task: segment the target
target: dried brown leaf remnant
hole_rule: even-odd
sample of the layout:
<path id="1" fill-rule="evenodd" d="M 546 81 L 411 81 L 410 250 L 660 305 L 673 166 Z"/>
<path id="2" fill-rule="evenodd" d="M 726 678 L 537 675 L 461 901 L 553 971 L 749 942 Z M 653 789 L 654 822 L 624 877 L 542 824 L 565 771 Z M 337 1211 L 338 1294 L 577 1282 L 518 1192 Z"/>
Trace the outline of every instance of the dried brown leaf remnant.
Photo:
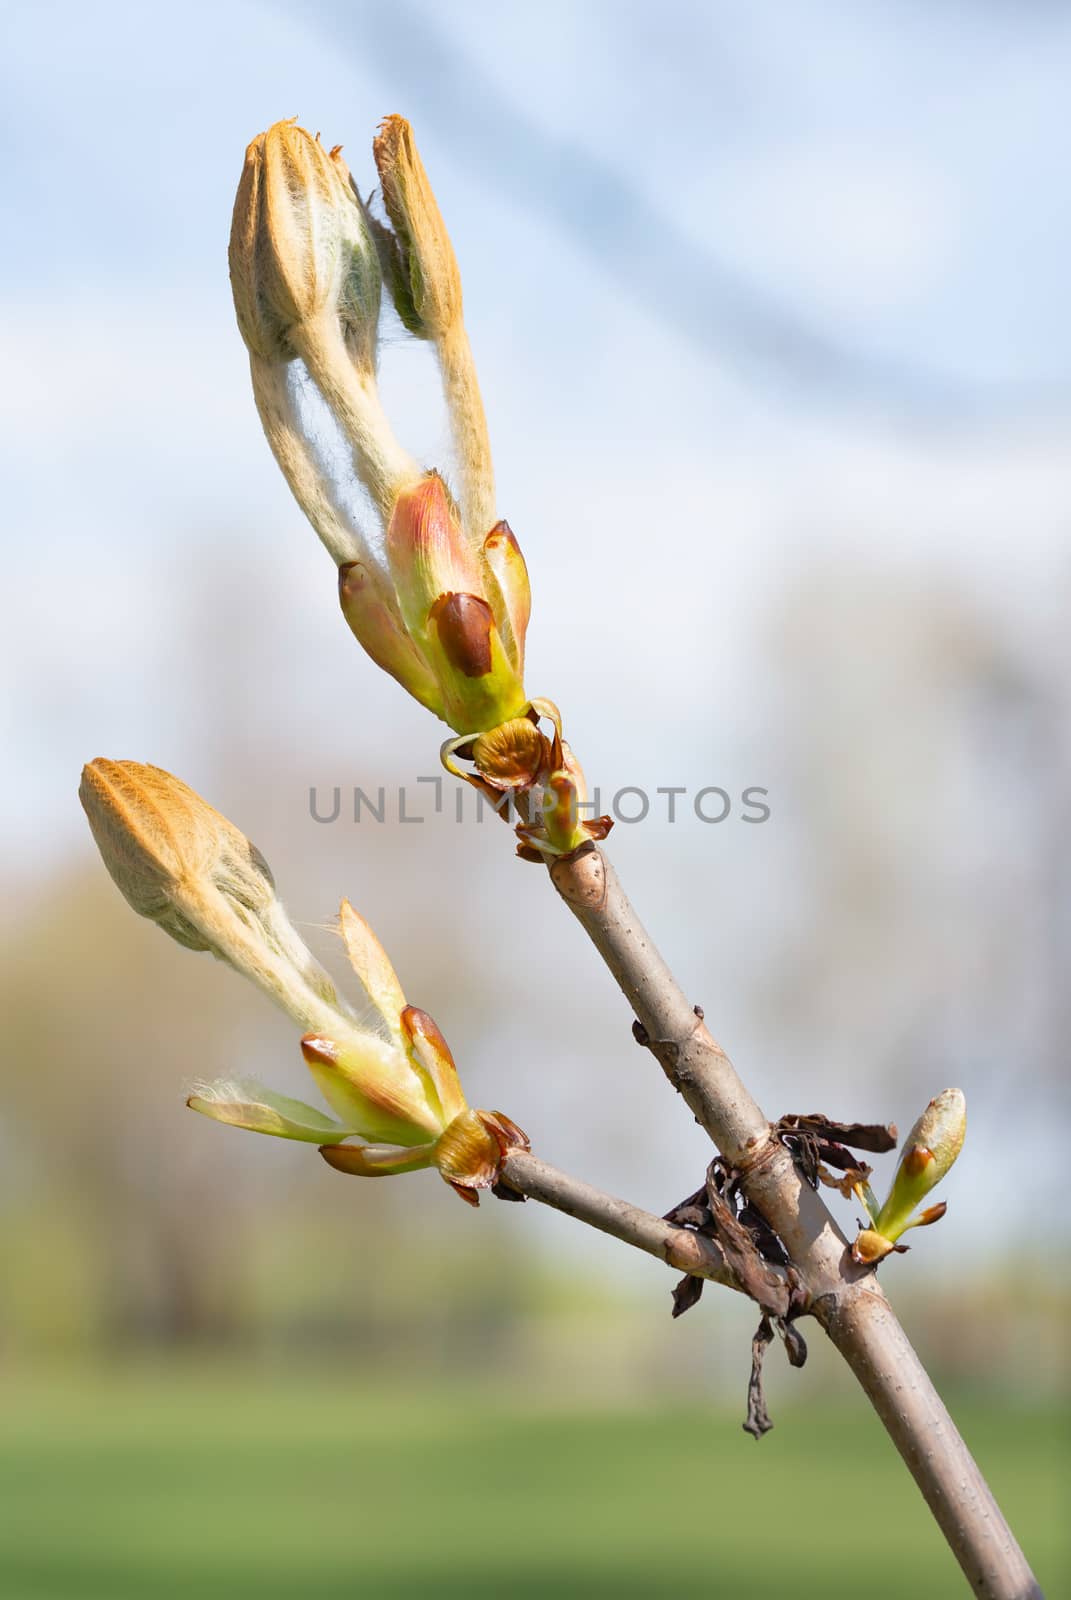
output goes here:
<path id="1" fill-rule="evenodd" d="M 776 1135 L 795 1158 L 808 1182 L 815 1189 L 820 1182 L 837 1190 L 848 1198 L 869 1179 L 873 1168 L 853 1155 L 852 1150 L 864 1150 L 871 1153 L 884 1153 L 895 1148 L 897 1133 L 895 1125 L 838 1122 L 819 1114 L 800 1115 L 790 1113 L 780 1118 L 774 1129 Z M 838 1179 L 829 1170 L 831 1166 L 843 1174 Z"/>
<path id="2" fill-rule="evenodd" d="M 777 1235 L 747 1200 L 741 1174 L 719 1157 L 710 1166 L 704 1186 L 666 1214 L 665 1220 L 716 1241 L 738 1287 L 760 1306 L 763 1314 L 752 1342 L 752 1358 L 745 1429 L 758 1439 L 773 1426 L 768 1414 L 762 1390 L 762 1362 L 775 1330 L 783 1340 L 791 1366 L 803 1366 L 807 1355 L 806 1344 L 794 1321 L 806 1307 L 799 1280 Z M 677 1318 L 696 1304 L 702 1294 L 703 1280 L 686 1274 L 674 1287 L 672 1317 Z"/>

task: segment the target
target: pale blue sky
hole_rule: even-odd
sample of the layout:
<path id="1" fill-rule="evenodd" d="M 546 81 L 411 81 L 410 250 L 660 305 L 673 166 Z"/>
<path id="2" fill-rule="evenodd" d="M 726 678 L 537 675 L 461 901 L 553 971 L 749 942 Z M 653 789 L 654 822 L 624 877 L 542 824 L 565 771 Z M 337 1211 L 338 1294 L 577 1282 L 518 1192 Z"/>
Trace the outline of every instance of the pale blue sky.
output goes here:
<path id="1" fill-rule="evenodd" d="M 11 710 L 15 738 L 42 749 L 44 780 L 16 805 L 17 853 L 71 818 L 54 784 L 84 746 L 124 671 L 119 650 L 163 648 L 167 633 L 147 620 L 144 587 L 225 535 L 231 555 L 290 525 L 274 545 L 308 595 L 324 587 L 259 440 L 230 309 L 224 254 L 233 186 L 246 139 L 277 116 L 296 113 L 344 145 L 353 169 L 371 185 L 370 138 L 379 115 L 400 108 L 415 122 L 458 245 L 497 448 L 503 507 L 550 570 L 596 571 L 605 594 L 619 592 L 602 556 L 608 519 L 630 566 L 619 593 L 625 607 L 633 570 L 654 566 L 649 525 L 687 507 L 689 594 L 736 589 L 736 613 L 790 544 L 847 536 L 845 520 L 895 519 L 900 547 L 959 561 L 964 540 L 1040 560 L 1066 527 L 1065 417 L 1071 401 L 1071 336 L 1063 309 L 1071 248 L 1063 167 L 1071 21 L 1060 8 L 939 4 L 456 5 L 430 8 L 222 3 L 181 8 L 46 3 L 7 6 L 1 60 L 9 244 L 0 265 L 7 306 L 3 445 L 9 573 L 31 588 L 6 630 L 14 669 L 35 685 Z M 387 349 L 386 373 L 430 458 L 443 440 L 420 352 Z M 680 280 L 692 296 L 707 267 L 722 271 L 744 309 L 717 289 L 682 329 Z M 696 625 L 671 632 L 683 672 L 695 667 Z M 1007 408 L 1014 421 L 964 428 L 962 416 Z M 696 528 L 694 504 L 708 508 L 709 529 Z M 131 704 L 134 732 L 153 716 Z M 968 506 L 970 526 L 940 507 Z"/>

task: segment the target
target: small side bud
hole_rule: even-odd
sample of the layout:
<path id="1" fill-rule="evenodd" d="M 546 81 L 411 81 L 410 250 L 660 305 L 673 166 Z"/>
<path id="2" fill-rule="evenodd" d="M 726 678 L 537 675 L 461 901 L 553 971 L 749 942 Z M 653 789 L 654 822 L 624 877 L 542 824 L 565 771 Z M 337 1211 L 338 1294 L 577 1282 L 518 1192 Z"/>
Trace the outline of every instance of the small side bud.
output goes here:
<path id="1" fill-rule="evenodd" d="M 604 839 L 614 824 L 608 815 L 583 821 L 581 814 L 588 800 L 585 776 L 568 744 L 561 738 L 557 710 L 551 703 L 535 701 L 532 708 L 552 717 L 556 730 L 551 751 L 557 762 L 546 778 L 542 798 L 542 814 L 536 822 L 518 824 L 516 831 L 520 844 L 518 855 L 527 860 L 542 860 L 560 858 L 595 841 Z"/>
<path id="2" fill-rule="evenodd" d="M 947 1089 L 933 1099 L 911 1129 L 902 1149 L 899 1167 L 888 1196 L 874 1225 L 885 1237 L 895 1240 L 911 1223 L 911 1217 L 922 1200 L 949 1171 L 962 1149 L 966 1128 L 965 1097 L 960 1089 Z"/>
<path id="3" fill-rule="evenodd" d="M 942 1201 L 916 1214 L 916 1209 L 924 1198 L 951 1169 L 963 1146 L 966 1129 L 966 1106 L 964 1092 L 953 1087 L 933 1098 L 904 1141 L 897 1171 L 885 1202 L 876 1213 L 872 1197 L 866 1202 L 873 1226 L 860 1234 L 853 1247 L 853 1258 L 862 1264 L 875 1262 L 894 1248 L 903 1249 L 895 1243 L 908 1229 L 934 1224 L 945 1214 L 946 1206 Z M 884 1241 L 885 1249 L 876 1241 Z"/>
<path id="4" fill-rule="evenodd" d="M 587 836 L 581 832 L 579 813 L 580 796 L 577 784 L 569 773 L 562 769 L 550 774 L 544 799 L 544 825 L 549 841 L 559 853 L 567 853 L 585 841 Z"/>

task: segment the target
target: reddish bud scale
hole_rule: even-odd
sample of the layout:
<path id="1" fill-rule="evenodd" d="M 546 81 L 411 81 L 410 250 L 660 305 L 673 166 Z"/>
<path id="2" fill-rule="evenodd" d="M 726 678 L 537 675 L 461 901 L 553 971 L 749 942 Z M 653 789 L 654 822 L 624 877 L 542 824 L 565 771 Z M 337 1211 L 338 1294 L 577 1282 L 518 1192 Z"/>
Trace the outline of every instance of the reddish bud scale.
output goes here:
<path id="1" fill-rule="evenodd" d="M 909 1178 L 916 1179 L 922 1176 L 928 1167 L 935 1159 L 931 1151 L 922 1146 L 914 1146 L 904 1154 L 902 1165 L 903 1171 Z"/>
<path id="2" fill-rule="evenodd" d="M 469 755 L 482 778 L 495 790 L 524 789 L 535 783 L 550 761 L 550 747 L 548 741 L 528 717 L 512 719 L 481 735 L 473 742 Z"/>
<path id="3" fill-rule="evenodd" d="M 500 1176 L 503 1163 L 510 1149 L 530 1149 L 528 1136 L 503 1113 L 470 1110 L 457 1117 L 440 1138 L 436 1148 L 436 1164 L 443 1178 L 471 1204 L 479 1203 L 475 1191 L 492 1187 Z"/>
<path id="4" fill-rule="evenodd" d="M 468 593 L 447 593 L 439 596 L 430 609 L 429 618 L 436 631 L 447 661 L 468 679 L 480 679 L 492 671 L 491 635 L 495 625 L 491 608 L 485 600 Z"/>
<path id="5" fill-rule="evenodd" d="M 461 734 L 480 733 L 522 712 L 526 701 L 516 661 L 507 651 L 505 641 L 514 637 L 499 583 L 482 553 L 469 545 L 442 479 L 432 472 L 397 497 L 387 533 L 386 553 L 402 624 L 437 688 L 443 718 Z M 371 624 L 351 617 L 351 622 L 364 642 L 361 626 L 371 630 Z M 382 653 L 382 643 L 373 639 L 366 647 L 374 654 L 373 643 Z"/>

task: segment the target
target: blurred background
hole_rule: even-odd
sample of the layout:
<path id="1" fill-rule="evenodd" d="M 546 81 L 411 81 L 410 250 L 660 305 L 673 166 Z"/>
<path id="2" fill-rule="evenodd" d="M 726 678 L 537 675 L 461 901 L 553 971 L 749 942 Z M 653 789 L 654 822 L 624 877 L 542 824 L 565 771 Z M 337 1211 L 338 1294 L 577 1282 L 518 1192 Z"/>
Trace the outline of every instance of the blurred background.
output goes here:
<path id="1" fill-rule="evenodd" d="M 767 1363 L 775 1432 L 757 1446 L 740 1434 L 753 1316 L 724 1292 L 671 1323 L 668 1273 L 536 1206 L 463 1209 L 434 1174 L 347 1185 L 304 1147 L 240 1136 L 184 1112 L 192 1079 L 243 1070 L 307 1094 L 292 1027 L 228 971 L 177 947 L 127 910 L 96 857 L 75 795 L 81 763 L 97 755 L 148 760 L 180 774 L 257 841 L 302 932 L 340 974 L 331 924 L 343 893 L 375 924 L 413 1001 L 432 1010 L 452 1042 L 471 1102 L 507 1109 L 545 1157 L 660 1213 L 700 1183 L 709 1149 L 630 1033 L 612 982 L 499 824 L 432 804 L 440 730 L 362 655 L 338 615 L 332 567 L 290 499 L 261 436 L 230 301 L 225 242 L 245 143 L 275 119 L 298 114 L 372 188 L 371 135 L 386 112 L 410 117 L 457 248 L 495 446 L 501 507 L 523 543 L 536 592 L 527 685 L 555 699 L 602 804 L 629 787 L 650 797 L 645 819 L 619 823 L 609 846 L 639 911 L 765 1108 L 909 1123 L 940 1087 L 964 1087 L 972 1121 L 943 1222 L 885 1268 L 886 1284 L 1051 1593 L 1067 1575 L 1065 1068 L 1071 1009 L 1071 452 L 1071 223 L 1064 198 L 1071 13 L 1048 3 L 575 3 L 82 5 L 8 2 L 0 52 L 8 246 L 2 256 L 8 776 L 1 850 L 6 1038 L 0 1137 L 0 1583 L 18 1597 L 467 1593 L 478 1580 L 508 1595 L 820 1595 L 855 1560 L 871 1595 L 959 1593 L 959 1575 L 876 1422 L 816 1338 L 803 1373 Z M 431 357 L 384 319 L 383 388 L 400 433 L 427 463 L 449 465 Z M 700 821 L 692 798 L 707 786 L 731 798 L 722 823 Z M 353 817 L 353 788 L 386 792 L 385 822 Z M 765 788 L 769 820 L 748 824 L 739 796 Z"/>

